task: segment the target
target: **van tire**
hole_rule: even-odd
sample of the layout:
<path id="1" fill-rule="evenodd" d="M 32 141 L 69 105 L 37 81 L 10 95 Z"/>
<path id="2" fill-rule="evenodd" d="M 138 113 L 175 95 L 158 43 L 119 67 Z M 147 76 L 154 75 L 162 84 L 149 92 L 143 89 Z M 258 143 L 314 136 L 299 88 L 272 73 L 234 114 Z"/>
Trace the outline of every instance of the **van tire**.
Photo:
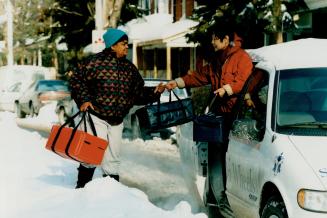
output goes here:
<path id="1" fill-rule="evenodd" d="M 19 103 L 15 103 L 15 111 L 17 118 L 25 118 L 26 114 L 21 110 L 21 105 L 20 107 Z"/>
<path id="2" fill-rule="evenodd" d="M 287 210 L 286 209 L 285 204 L 280 196 L 271 196 L 273 197 L 269 198 L 265 206 L 264 206 L 261 218 L 288 218 Z"/>

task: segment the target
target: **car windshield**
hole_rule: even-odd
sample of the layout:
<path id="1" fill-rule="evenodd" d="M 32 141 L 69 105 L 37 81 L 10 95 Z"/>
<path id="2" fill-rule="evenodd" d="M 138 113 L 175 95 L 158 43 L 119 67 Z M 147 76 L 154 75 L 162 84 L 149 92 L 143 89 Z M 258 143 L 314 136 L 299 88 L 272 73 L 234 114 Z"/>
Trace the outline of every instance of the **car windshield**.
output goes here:
<path id="1" fill-rule="evenodd" d="M 309 68 L 307 69 L 300 69 L 284 70 L 280 71 L 278 86 L 277 107 L 277 126 L 287 128 L 327 128 L 327 68 Z"/>
<path id="2" fill-rule="evenodd" d="M 54 80 L 52 81 L 40 81 L 37 86 L 36 89 L 38 91 L 69 91 L 69 89 L 68 82 L 64 81 Z"/>
<path id="3" fill-rule="evenodd" d="M 179 97 L 184 98 L 186 97 L 185 95 L 185 91 L 184 93 L 183 89 L 182 89 L 177 88 L 173 89 L 173 92 Z M 169 96 L 170 94 L 170 92 L 166 90 L 161 94 L 164 96 Z"/>
<path id="4" fill-rule="evenodd" d="M 18 82 L 8 88 L 8 91 L 11 92 L 17 92 L 21 91 L 22 82 Z"/>

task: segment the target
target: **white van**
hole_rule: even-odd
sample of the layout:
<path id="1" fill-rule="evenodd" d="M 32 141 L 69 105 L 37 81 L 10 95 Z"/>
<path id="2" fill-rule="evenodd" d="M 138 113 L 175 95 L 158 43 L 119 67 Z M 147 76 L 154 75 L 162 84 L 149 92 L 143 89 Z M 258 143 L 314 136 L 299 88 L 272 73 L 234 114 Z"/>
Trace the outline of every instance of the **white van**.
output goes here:
<path id="1" fill-rule="evenodd" d="M 188 183 L 192 182 L 204 199 L 203 203 L 208 207 L 208 218 L 218 217 L 259 218 L 327 218 L 327 212 L 327 49 L 327 39 L 302 39 L 281 44 L 269 46 L 249 51 L 252 57 L 258 62 L 255 66 L 257 72 L 261 72 L 263 76 L 262 82 L 256 91 L 252 93 L 256 108 L 249 109 L 244 103 L 238 112 L 229 136 L 229 144 L 226 156 L 226 167 L 227 181 L 225 193 L 230 205 L 231 213 L 224 213 L 221 203 L 223 186 L 222 182 L 219 150 L 204 143 L 196 143 L 192 141 L 192 123 L 185 124 L 179 127 L 176 134 L 182 160 L 188 176 Z M 206 182 L 203 186 L 197 185 L 204 177 Z"/>
<path id="2" fill-rule="evenodd" d="M 15 65 L 11 66 L 4 66 L 0 67 L 0 110 L 14 111 L 15 103 L 14 105 L 15 100 L 19 98 L 24 91 L 32 84 L 39 80 L 44 79 L 55 79 L 56 75 L 55 71 L 51 68 L 43 67 L 39 66 L 25 65 Z"/>

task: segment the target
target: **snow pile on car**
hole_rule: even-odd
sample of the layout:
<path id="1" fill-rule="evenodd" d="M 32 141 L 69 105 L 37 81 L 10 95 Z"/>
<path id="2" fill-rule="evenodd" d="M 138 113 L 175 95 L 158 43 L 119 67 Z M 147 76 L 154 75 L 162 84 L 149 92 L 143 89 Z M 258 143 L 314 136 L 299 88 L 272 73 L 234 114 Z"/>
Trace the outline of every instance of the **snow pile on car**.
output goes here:
<path id="1" fill-rule="evenodd" d="M 262 48 L 247 50 L 255 62 L 263 61 L 267 61 L 271 63 L 275 66 L 277 70 L 285 69 L 289 69 L 315 67 L 327 67 L 327 39 L 306 38 L 308 39 L 301 39 L 273 45 L 261 47 Z"/>

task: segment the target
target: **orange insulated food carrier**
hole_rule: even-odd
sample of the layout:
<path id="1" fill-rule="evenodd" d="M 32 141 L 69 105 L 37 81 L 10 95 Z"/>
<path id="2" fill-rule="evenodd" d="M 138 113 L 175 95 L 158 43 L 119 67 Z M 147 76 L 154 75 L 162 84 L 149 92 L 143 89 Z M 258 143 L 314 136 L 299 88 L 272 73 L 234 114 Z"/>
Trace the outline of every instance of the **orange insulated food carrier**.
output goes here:
<path id="1" fill-rule="evenodd" d="M 82 121 L 86 122 L 86 112 L 83 112 L 83 115 L 79 123 L 74 128 L 64 127 L 73 120 L 81 112 L 79 112 L 65 122 L 62 126 L 56 125 L 53 126 L 48 139 L 46 146 L 47 149 L 52 151 L 57 154 L 65 158 L 74 160 L 76 161 L 94 165 L 100 165 L 102 161 L 104 153 L 108 145 L 108 141 L 105 140 L 96 136 L 95 128 L 92 119 L 88 114 L 90 125 L 94 135 L 88 133 L 77 129 Z"/>

